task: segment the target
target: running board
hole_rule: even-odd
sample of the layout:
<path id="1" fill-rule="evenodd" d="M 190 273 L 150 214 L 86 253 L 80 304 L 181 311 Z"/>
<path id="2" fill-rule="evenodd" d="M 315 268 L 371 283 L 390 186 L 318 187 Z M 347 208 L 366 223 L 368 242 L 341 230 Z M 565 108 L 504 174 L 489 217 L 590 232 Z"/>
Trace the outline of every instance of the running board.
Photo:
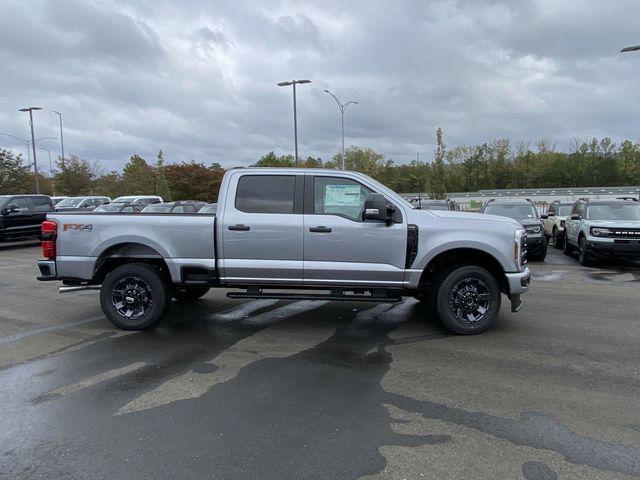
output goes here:
<path id="1" fill-rule="evenodd" d="M 339 301 L 362 302 L 395 303 L 403 301 L 401 297 L 387 296 L 359 295 L 330 294 L 290 293 L 277 293 L 255 292 L 228 292 L 226 297 L 233 298 L 273 299 L 294 300 L 316 300 Z"/>

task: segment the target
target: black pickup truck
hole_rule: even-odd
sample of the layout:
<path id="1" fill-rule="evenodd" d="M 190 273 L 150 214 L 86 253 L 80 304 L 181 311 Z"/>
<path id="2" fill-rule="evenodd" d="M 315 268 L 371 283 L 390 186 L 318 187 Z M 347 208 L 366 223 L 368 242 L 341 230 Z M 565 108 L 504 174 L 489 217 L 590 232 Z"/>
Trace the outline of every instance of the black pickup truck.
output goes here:
<path id="1" fill-rule="evenodd" d="M 41 227 L 42 223 L 46 218 L 46 214 L 54 211 L 54 206 L 49 196 L 41 195 L 23 194 L 25 195 L 0 195 L 0 241 L 22 238 L 41 235 Z"/>

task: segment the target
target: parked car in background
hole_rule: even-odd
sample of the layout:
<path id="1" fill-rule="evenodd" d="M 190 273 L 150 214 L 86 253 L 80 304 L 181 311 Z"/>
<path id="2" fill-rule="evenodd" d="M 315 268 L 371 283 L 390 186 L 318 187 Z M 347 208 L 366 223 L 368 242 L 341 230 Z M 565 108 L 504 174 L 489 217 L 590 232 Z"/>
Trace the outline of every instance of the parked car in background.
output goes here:
<path id="1" fill-rule="evenodd" d="M 575 202 L 570 215 L 566 220 L 564 253 L 570 254 L 577 249 L 579 262 L 585 266 L 592 266 L 598 259 L 615 257 L 636 260 L 640 259 L 640 203 L 634 199 L 598 200 L 581 199 Z"/>
<path id="2" fill-rule="evenodd" d="M 570 215 L 574 202 L 565 202 L 558 200 L 551 203 L 546 214 L 542 214 L 541 218 L 543 221 L 545 233 L 547 239 L 552 239 L 555 248 L 559 249 L 563 248 L 564 240 L 564 230 L 567 217 Z"/>
<path id="3" fill-rule="evenodd" d="M 106 212 L 117 213 L 137 213 L 141 212 L 146 205 L 141 203 L 123 202 L 113 202 L 108 204 L 102 205 L 98 207 L 94 210 L 94 213 Z"/>
<path id="4" fill-rule="evenodd" d="M 70 197 L 67 196 L 52 196 L 50 197 L 52 201 L 54 206 L 61 201 Z"/>
<path id="5" fill-rule="evenodd" d="M 217 203 L 210 203 L 205 205 L 197 211 L 199 212 L 197 213 L 206 214 L 216 214 L 217 212 Z"/>
<path id="6" fill-rule="evenodd" d="M 104 196 L 80 196 L 76 197 L 69 197 L 60 201 L 55 206 L 56 211 L 70 211 L 74 210 L 91 211 L 97 207 L 111 202 L 111 198 Z"/>
<path id="7" fill-rule="evenodd" d="M 54 211 L 54 207 L 50 197 L 43 195 L 2 195 L 0 198 L 0 241 L 12 239 L 23 238 L 31 236 L 40 236 L 41 232 L 41 224 L 46 218 L 46 213 Z"/>
<path id="8" fill-rule="evenodd" d="M 527 252 L 527 258 L 536 261 L 542 261 L 546 257 L 547 251 L 547 242 L 544 233 L 544 227 L 542 221 L 538 215 L 535 205 L 530 199 L 524 199 L 506 198 L 504 199 L 490 199 L 483 206 L 482 213 L 507 217 L 517 220 L 525 229 L 527 234 L 526 246 Z"/>
<path id="9" fill-rule="evenodd" d="M 511 219 L 470 213 L 421 211 L 384 185 L 361 173 L 338 170 L 278 168 L 228 169 L 221 183 L 218 202 L 220 215 L 98 215 L 73 212 L 51 214 L 43 225 L 43 260 L 39 260 L 40 280 L 64 281 L 63 291 L 99 288 L 103 313 L 118 327 L 132 330 L 149 328 L 165 315 L 174 298 L 183 301 L 196 301 L 212 287 L 244 289 L 226 292 L 229 298 L 265 298 L 394 303 L 409 295 L 429 305 L 448 329 L 460 334 L 477 334 L 492 326 L 500 311 L 502 293 L 508 296 L 513 313 L 522 308 L 521 295 L 529 290 L 530 272 L 525 263 L 523 248 L 526 233 L 519 223 Z M 146 209 L 166 209 L 168 205 L 153 205 Z M 64 229 L 66 223 L 78 228 Z"/>
<path id="10" fill-rule="evenodd" d="M 420 199 L 414 199 L 410 202 L 416 205 L 419 209 L 426 210 L 458 211 L 459 207 L 456 202 L 450 199 L 439 200 L 435 199 L 426 199 L 422 198 Z"/>
<path id="11" fill-rule="evenodd" d="M 113 200 L 113 203 L 121 203 L 125 202 L 134 203 L 140 203 L 146 205 L 150 204 L 163 203 L 164 201 L 161 196 L 145 195 L 139 196 L 120 196 Z"/>
<path id="12" fill-rule="evenodd" d="M 166 213 L 170 214 L 189 213 L 197 213 L 200 208 L 204 205 L 203 202 L 185 201 L 178 201 L 174 202 L 160 203 L 147 205 L 140 213 Z"/>

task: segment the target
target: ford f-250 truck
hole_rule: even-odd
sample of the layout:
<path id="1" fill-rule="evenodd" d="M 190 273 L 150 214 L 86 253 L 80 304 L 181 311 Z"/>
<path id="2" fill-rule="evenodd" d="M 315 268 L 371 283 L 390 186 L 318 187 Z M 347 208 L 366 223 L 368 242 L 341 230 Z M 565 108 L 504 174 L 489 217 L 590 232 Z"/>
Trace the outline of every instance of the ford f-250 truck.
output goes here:
<path id="1" fill-rule="evenodd" d="M 61 291 L 99 289 L 102 309 L 109 320 L 118 327 L 130 330 L 150 328 L 165 315 L 173 299 L 185 301 L 196 300 L 214 286 L 240 290 L 226 293 L 232 298 L 322 299 L 361 302 L 396 302 L 409 295 L 429 304 L 425 311 L 435 314 L 449 330 L 465 335 L 482 332 L 494 323 L 501 305 L 501 293 L 507 294 L 514 312 L 521 308 L 521 295 L 529 289 L 530 273 L 526 265 L 526 232 L 515 220 L 496 216 L 459 212 L 420 210 L 384 185 L 361 173 L 335 170 L 244 168 L 229 170 L 222 180 L 216 215 L 185 215 L 106 213 L 52 213 L 43 224 L 43 260 L 38 261 L 40 280 L 62 280 Z"/>

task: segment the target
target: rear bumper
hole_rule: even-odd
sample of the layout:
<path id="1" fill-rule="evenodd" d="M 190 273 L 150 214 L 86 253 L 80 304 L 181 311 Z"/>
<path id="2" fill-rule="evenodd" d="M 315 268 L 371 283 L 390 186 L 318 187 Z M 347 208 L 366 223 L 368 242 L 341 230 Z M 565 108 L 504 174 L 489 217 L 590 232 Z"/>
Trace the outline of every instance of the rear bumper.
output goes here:
<path id="1" fill-rule="evenodd" d="M 40 273 L 39 277 L 38 275 L 36 280 L 43 281 L 53 281 L 57 280 L 57 275 L 56 264 L 55 260 L 38 260 L 37 263 Z"/>

